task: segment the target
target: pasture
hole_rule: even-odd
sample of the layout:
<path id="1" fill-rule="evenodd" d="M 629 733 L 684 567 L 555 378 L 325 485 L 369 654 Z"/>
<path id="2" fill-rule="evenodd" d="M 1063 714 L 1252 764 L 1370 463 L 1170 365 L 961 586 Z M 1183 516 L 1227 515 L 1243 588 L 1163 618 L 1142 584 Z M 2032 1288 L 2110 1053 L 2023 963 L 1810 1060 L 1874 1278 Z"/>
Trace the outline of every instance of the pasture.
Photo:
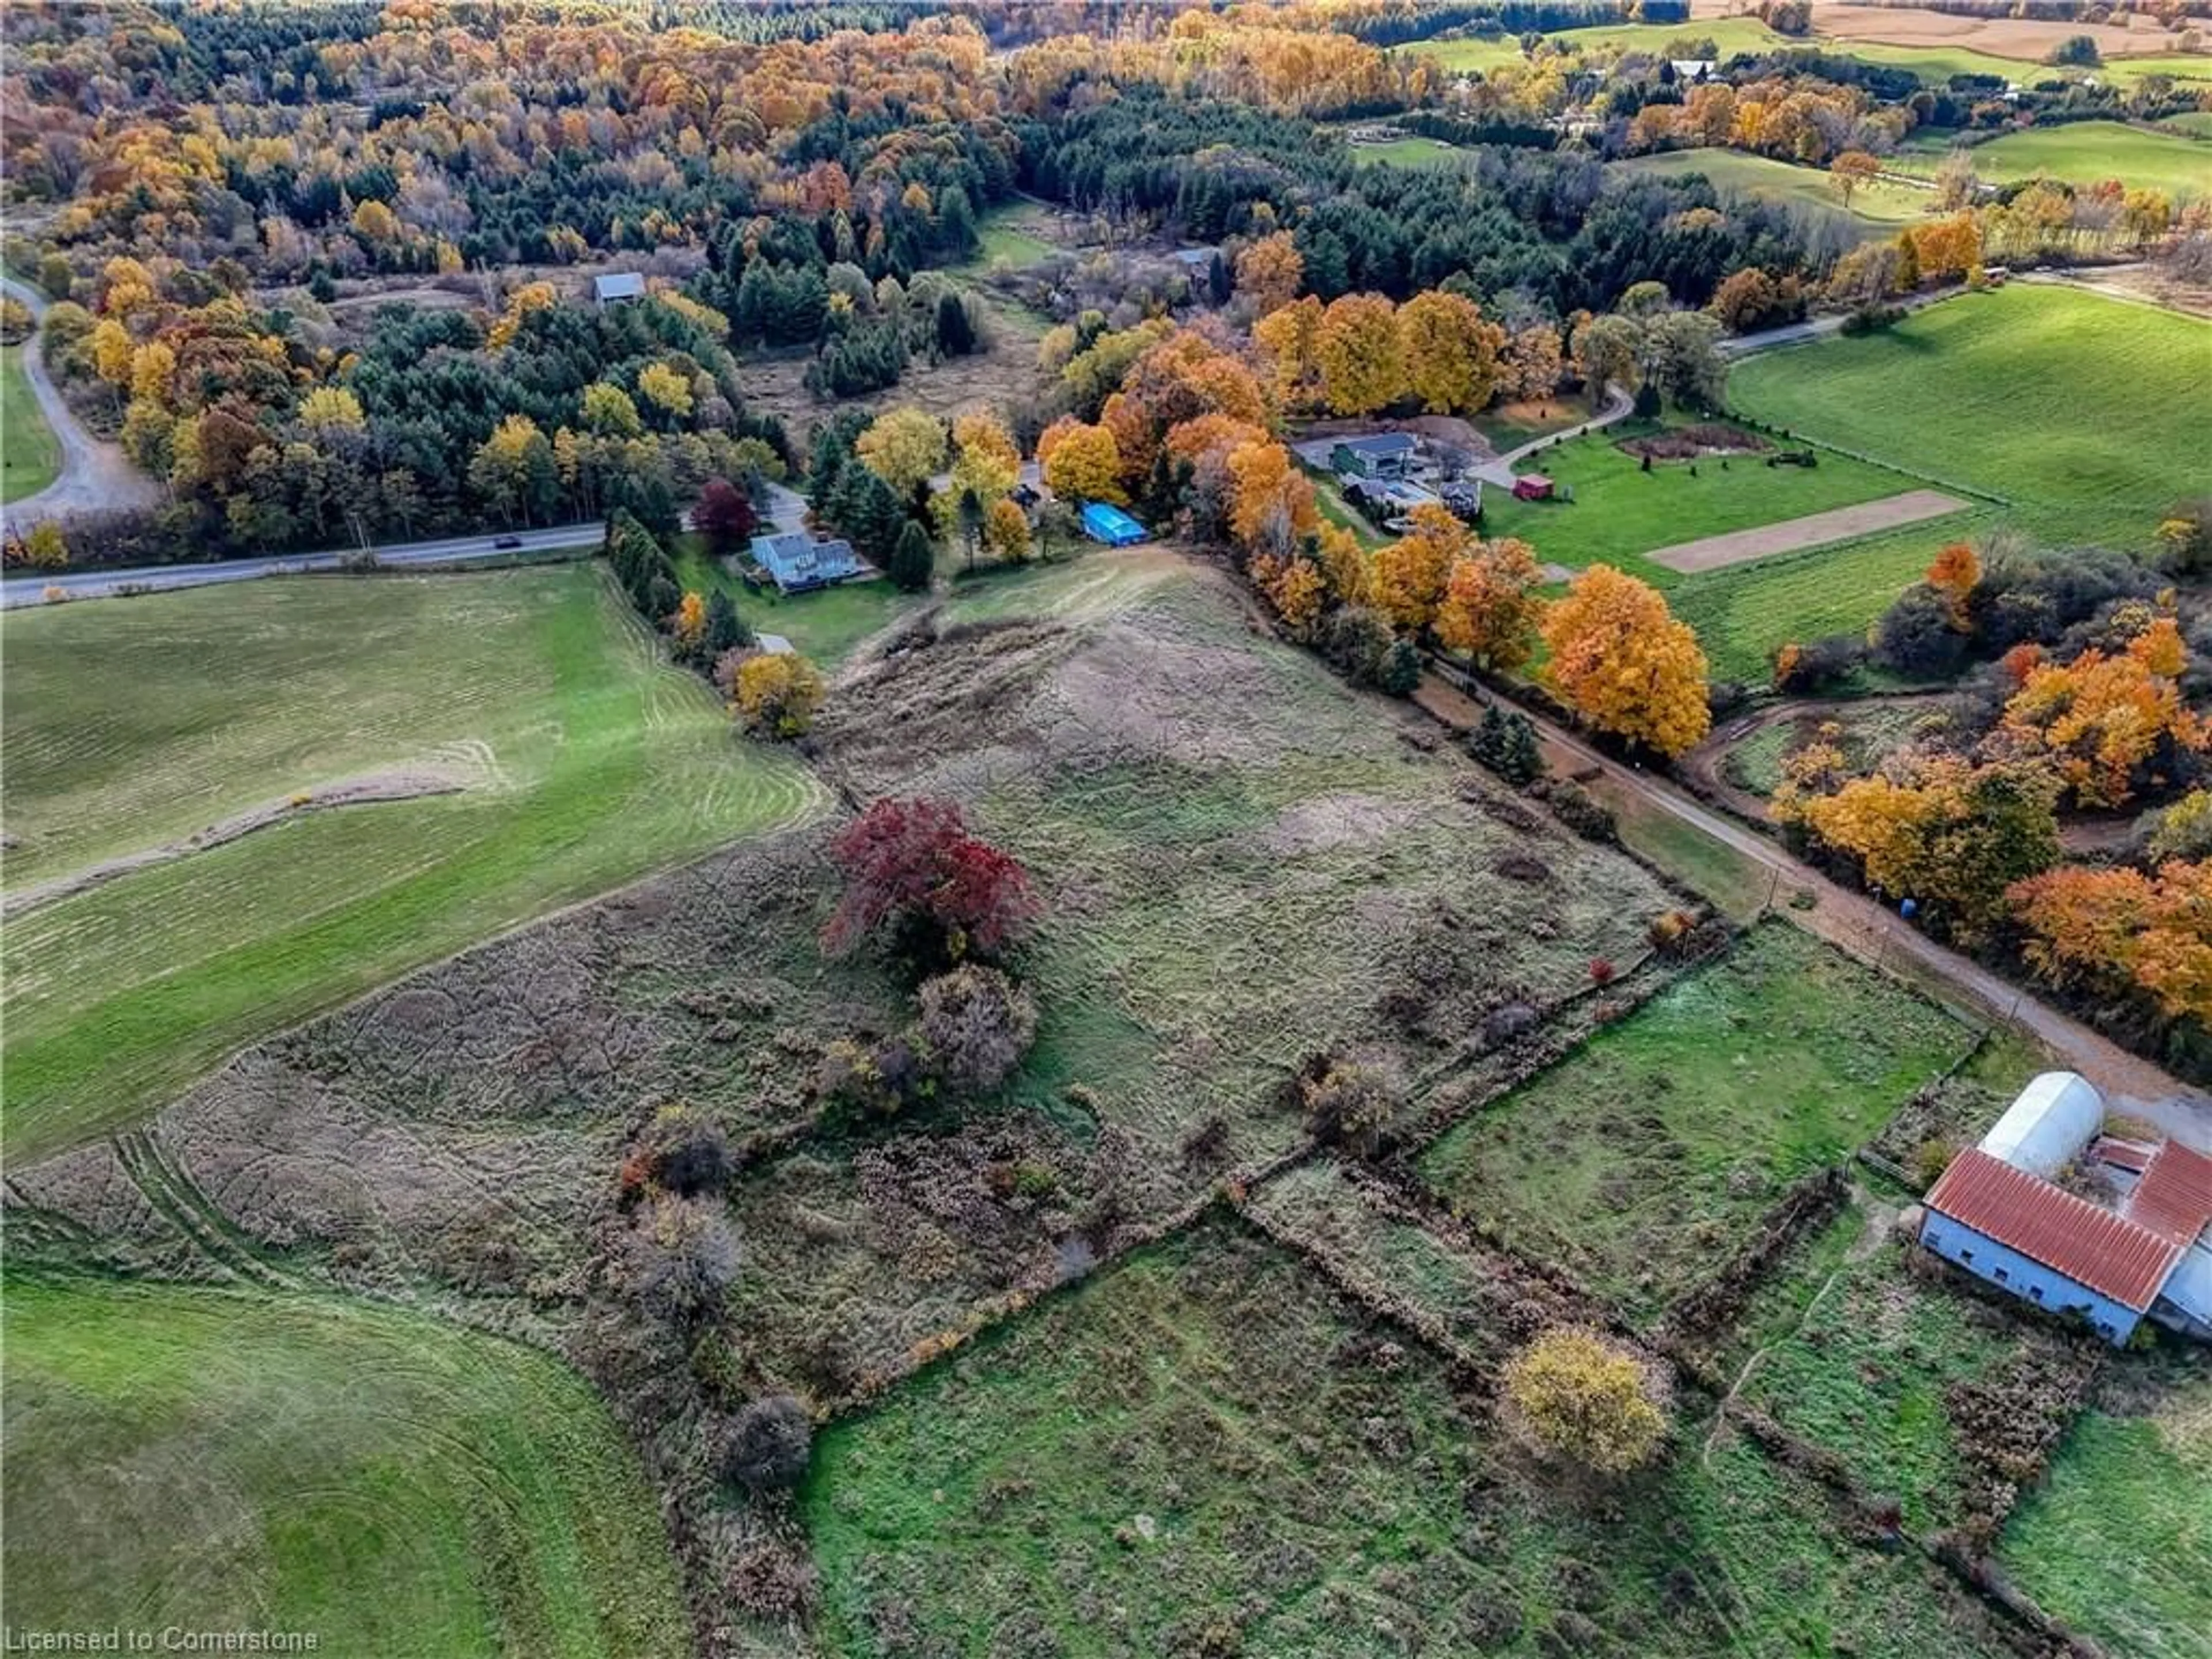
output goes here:
<path id="1" fill-rule="evenodd" d="M 579 1377 L 544 1353 L 376 1305 L 229 1294 L 181 1285 L 27 1279 L 17 1272 L 5 1285 L 5 1565 L 11 1622 L 20 1629 L 276 1629 L 315 1632 L 324 1652 L 447 1659 L 477 1655 L 687 1655 L 688 1620 L 653 1493 L 603 1405 Z"/>
<path id="2" fill-rule="evenodd" d="M 25 1158 L 108 1131 L 176 1093 L 233 1050 L 462 946 L 731 839 L 798 820 L 819 809 L 823 792 L 791 757 L 739 739 L 705 683 L 670 666 L 595 564 L 482 574 L 280 580 L 38 611 L 9 619 L 3 686 L 11 717 L 4 804 L 15 847 L 5 865 L 9 895 L 165 846 L 176 854 L 9 916 L 15 965 L 5 990 L 8 1154 Z M 316 811 L 291 809 L 301 794 L 361 780 L 451 792 Z M 214 848 L 194 849 L 192 833 L 226 817 L 266 807 L 269 826 Z"/>
<path id="3" fill-rule="evenodd" d="M 1547 32 L 1547 38 L 1560 46 L 1589 53 L 1607 50 L 1630 51 L 1687 58 L 1689 46 L 1710 40 L 1723 59 L 1738 52 L 1753 52 L 1790 44 L 1753 17 L 1729 17 L 1662 24 L 1615 24 Z M 1487 74 L 1504 64 L 1522 61 L 1518 37 L 1413 42 L 1403 50 L 1433 58 L 1448 70 Z"/>
<path id="4" fill-rule="evenodd" d="M 2177 458 L 2212 454 L 2212 409 L 2200 395 L 2204 368 L 2212 359 L 2212 323 L 2060 286 L 2017 284 L 1929 307 L 1881 333 L 1764 352 L 1735 366 L 1729 387 L 1732 406 L 1750 417 L 1929 475 L 1929 481 L 1996 495 L 2010 505 L 1998 515 L 2045 545 L 2085 540 L 2148 551 L 2156 522 L 2196 488 Z"/>
<path id="5" fill-rule="evenodd" d="M 979 270 L 998 267 L 1017 269 L 1034 264 L 1061 250 L 1042 234 L 1041 212 L 1034 204 L 1024 201 L 998 204 L 985 210 L 978 218 L 979 246 L 976 255 L 956 270 Z"/>
<path id="6" fill-rule="evenodd" d="M 2024 1494 L 2000 1540 L 1997 1556 L 2007 1572 L 2046 1609 L 2102 1644 L 2106 1652 L 2155 1655 L 2163 1659 L 2204 1659 L 2212 1653 L 2212 1368 L 2202 1350 L 2160 1361 L 2130 1358 L 2106 1376 L 2096 1402 L 2069 1429 L 2042 1482 Z"/>
<path id="7" fill-rule="evenodd" d="M 22 352 L 36 348 L 27 343 L 0 347 L 0 502 L 14 501 L 47 488 L 57 476 L 61 459 L 59 442 L 46 419 L 22 366 Z"/>
<path id="8" fill-rule="evenodd" d="M 1820 453 L 1814 468 L 1766 465 L 1771 451 L 1700 455 L 1696 460 L 1655 460 L 1648 473 L 1622 443 L 1663 433 L 1666 427 L 1632 421 L 1542 449 L 1518 464 L 1524 470 L 1542 472 L 1573 491 L 1572 501 L 1522 501 L 1494 485 L 1485 486 L 1483 533 L 1517 537 L 1534 545 L 1540 559 L 1574 569 L 1601 560 L 1663 586 L 1681 578 L 1643 556 L 1658 549 L 1893 496 L 1913 487 L 1914 479 L 1832 452 Z"/>
<path id="9" fill-rule="evenodd" d="M 1701 147 L 1632 157 L 1612 165 L 1623 174 L 1673 177 L 1702 174 L 1723 194 L 1747 196 L 1771 204 L 1811 207 L 1850 216 L 1864 237 L 1893 235 L 1899 227 L 1923 216 L 1932 198 L 1929 191 L 1887 179 L 1870 179 L 1856 189 L 1847 207 L 1832 177 L 1824 170 L 1717 148 Z"/>
<path id="10" fill-rule="evenodd" d="M 1432 167 L 1451 163 L 1464 153 L 1456 146 L 1437 139 L 1419 136 L 1407 136 L 1382 143 L 1362 143 L 1347 145 L 1347 154 L 1360 166 L 1390 165 L 1403 167 Z"/>
<path id="11" fill-rule="evenodd" d="M 1759 925 L 1720 961 L 1691 973 L 1496 1105 L 1451 1131 L 1419 1160 L 1421 1175 L 1443 1200 L 1522 1251 L 1557 1265 L 1627 1318 L 1647 1325 L 1741 1241 L 1790 1182 L 1841 1158 L 1873 1134 L 1908 1096 L 1966 1050 L 1971 1035 L 1954 1018 L 1784 923 Z"/>
<path id="12" fill-rule="evenodd" d="M 1702 1461 L 1686 1446 L 1639 1483 L 1634 1504 L 1604 1510 L 1563 1492 L 1461 1394 L 1427 1347 L 1322 1284 L 1292 1259 L 1224 1221 L 1131 1259 L 909 1383 L 881 1406 L 824 1431 L 802 1506 L 823 1573 L 826 1635 L 834 1651 L 979 1650 L 993 1633 L 1077 1659 L 1126 1652 L 1340 1655 L 1355 1629 L 1365 1650 L 1499 1653 L 1936 1652 L 1972 1659 L 2002 1651 L 1987 1623 L 1915 1554 L 1886 1556 L 1843 1541 L 1820 1491 L 1736 1440 Z"/>
<path id="13" fill-rule="evenodd" d="M 2021 130 L 1963 149 L 1982 180 L 1998 185 L 2045 175 L 2084 188 L 2116 178 L 2130 187 L 2156 189 L 2179 202 L 2212 195 L 2212 146 L 2200 139 L 2112 121 L 2085 121 Z M 1899 170 L 1931 177 L 1948 150 L 1907 149 L 1892 160 Z"/>

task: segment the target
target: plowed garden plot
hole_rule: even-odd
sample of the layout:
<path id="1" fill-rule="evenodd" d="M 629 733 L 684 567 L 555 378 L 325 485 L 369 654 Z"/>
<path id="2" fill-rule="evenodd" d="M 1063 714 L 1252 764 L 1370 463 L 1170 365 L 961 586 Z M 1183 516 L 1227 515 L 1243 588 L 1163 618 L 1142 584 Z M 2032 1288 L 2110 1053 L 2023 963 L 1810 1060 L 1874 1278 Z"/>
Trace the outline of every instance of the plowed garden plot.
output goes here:
<path id="1" fill-rule="evenodd" d="M 1915 1554 L 1882 1555 L 1844 1543 L 1826 1495 L 1735 1443 L 1701 1466 L 1678 1455 L 1618 1505 L 1583 1503 L 1528 1466 L 1425 1348 L 1332 1292 L 1290 1257 L 1223 1223 L 1141 1254 L 913 1381 L 878 1408 L 823 1432 L 802 1505 L 824 1577 L 824 1647 L 842 1656 L 1020 1650 L 1068 1656 L 1243 1651 L 1276 1658 L 1373 1652 L 1706 1656 L 1717 1652 L 1939 1652 L 1966 1658 L 2003 1651 L 1987 1624 Z"/>
<path id="2" fill-rule="evenodd" d="M 2070 1428 L 2042 1483 L 2024 1495 L 2001 1541 L 1997 1559 L 2018 1584 L 2047 1610 L 2101 1643 L 2108 1653 L 2157 1656 L 2161 1659 L 2203 1659 L 2212 1653 L 2212 1354 L 2201 1347 L 2155 1359 L 2134 1357 L 2114 1362 L 2094 1404 Z"/>
<path id="3" fill-rule="evenodd" d="M 1822 546 L 1966 510 L 1969 502 L 1941 491 L 1921 489 L 1747 530 L 1714 536 L 1653 550 L 1646 556 L 1654 563 L 1684 574 L 1725 568 L 1787 552 Z"/>
<path id="4" fill-rule="evenodd" d="M 49 1283 L 12 1274 L 5 1289 L 5 1567 L 11 1623 L 19 1630 L 286 1630 L 314 1632 L 324 1653 L 405 1656 L 673 1656 L 689 1654 L 688 1626 L 653 1497 L 604 1406 L 575 1375 L 544 1354 L 392 1310 L 81 1279 Z"/>
<path id="5" fill-rule="evenodd" d="M 738 741 L 704 682 L 665 665 L 599 568 L 581 566 L 478 575 L 263 581 L 109 605 L 51 608 L 9 622 L 5 672 L 8 732 L 9 884 L 49 878 L 189 834 L 234 812 L 341 779 L 400 768 L 461 783 L 459 793 L 298 816 L 227 845 L 153 866 L 11 918 L 5 1003 L 6 1149 L 14 1162 L 103 1133 L 155 1107 L 240 1047 L 489 934 L 734 837 L 793 823 L 820 809 L 826 794 L 792 757 Z"/>
<path id="6" fill-rule="evenodd" d="M 1633 1322 L 1647 1325 L 1676 1298 L 1724 1267 L 1790 1182 L 1844 1158 L 1968 1045 L 1971 1034 L 1950 1015 L 1784 924 L 1769 921 L 1754 929 L 1724 958 L 1686 976 L 1547 1073 L 1455 1127 L 1419 1161 L 1423 1176 L 1445 1201 L 1527 1255 L 1563 1268 Z"/>

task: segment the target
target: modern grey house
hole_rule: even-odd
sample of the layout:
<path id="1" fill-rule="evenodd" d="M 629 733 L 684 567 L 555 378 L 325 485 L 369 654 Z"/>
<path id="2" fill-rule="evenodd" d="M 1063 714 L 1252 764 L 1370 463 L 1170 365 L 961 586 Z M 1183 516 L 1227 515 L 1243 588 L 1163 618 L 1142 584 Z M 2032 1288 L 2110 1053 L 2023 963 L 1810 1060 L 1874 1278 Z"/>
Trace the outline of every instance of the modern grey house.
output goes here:
<path id="1" fill-rule="evenodd" d="M 1331 450 L 1330 468 L 1340 477 L 1373 480 L 1405 478 L 1410 471 L 1418 453 L 1418 441 L 1410 434 L 1402 433 L 1384 433 L 1338 441 Z"/>

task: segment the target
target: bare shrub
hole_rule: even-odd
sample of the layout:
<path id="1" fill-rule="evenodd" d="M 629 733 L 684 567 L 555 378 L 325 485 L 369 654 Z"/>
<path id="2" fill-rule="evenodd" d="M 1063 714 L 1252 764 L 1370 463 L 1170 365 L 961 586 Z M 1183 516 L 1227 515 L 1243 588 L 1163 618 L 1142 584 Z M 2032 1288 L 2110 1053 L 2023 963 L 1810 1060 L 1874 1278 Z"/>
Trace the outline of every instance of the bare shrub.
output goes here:
<path id="1" fill-rule="evenodd" d="M 625 1243 L 625 1263 L 629 1287 L 646 1305 L 676 1321 L 698 1318 L 718 1310 L 739 1265 L 737 1241 L 718 1201 L 663 1195 L 640 1211 Z"/>
<path id="2" fill-rule="evenodd" d="M 1401 1091 L 1392 1079 L 1377 1068 L 1348 1060 L 1322 1058 L 1310 1063 L 1299 1085 L 1310 1132 L 1324 1143 L 1345 1146 L 1364 1156 L 1377 1151 L 1399 1107 Z"/>
<path id="3" fill-rule="evenodd" d="M 755 1492 L 790 1489 L 805 1476 L 810 1460 L 812 1422 L 806 1407 L 793 1396 L 781 1395 L 763 1397 L 747 1405 L 731 1419 L 722 1442 L 720 1462 L 724 1476 Z"/>
<path id="4" fill-rule="evenodd" d="M 924 982 L 917 995 L 921 1031 L 934 1067 L 945 1082 L 964 1093 L 984 1093 L 999 1086 L 1018 1066 L 1034 1040 L 1036 1016 L 1034 1002 L 1028 991 L 999 970 L 969 963 Z"/>
<path id="5" fill-rule="evenodd" d="M 727 1585 L 732 1602 L 756 1618 L 772 1620 L 803 1618 L 812 1611 L 818 1592 L 818 1576 L 812 1564 L 801 1551 L 778 1542 L 764 1542 L 745 1551 L 732 1565 Z"/>

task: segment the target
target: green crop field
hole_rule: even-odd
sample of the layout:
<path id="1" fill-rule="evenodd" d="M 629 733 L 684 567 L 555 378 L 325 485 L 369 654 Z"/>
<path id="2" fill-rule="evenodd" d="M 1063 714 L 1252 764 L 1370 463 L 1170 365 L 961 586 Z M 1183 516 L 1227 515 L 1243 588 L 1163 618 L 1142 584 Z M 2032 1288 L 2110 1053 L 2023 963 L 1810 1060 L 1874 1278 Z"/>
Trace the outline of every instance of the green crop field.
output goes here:
<path id="1" fill-rule="evenodd" d="M 1668 597 L 1672 610 L 1696 629 L 1716 677 L 1742 680 L 1763 679 L 1776 647 L 1838 633 L 1861 634 L 1905 589 L 1920 580 L 1938 547 L 1949 540 L 1970 540 L 2002 520 L 2003 514 L 1995 508 L 1980 508 L 1860 538 L 1678 578 Z"/>
<path id="2" fill-rule="evenodd" d="M 1939 1653 L 1968 1659 L 2001 1650 L 1913 1553 L 1886 1556 L 1843 1541 L 1822 1494 L 1736 1438 L 1702 1459 L 1686 1448 L 1639 1484 L 1633 1503 L 1601 1507 L 1560 1489 L 1459 1399 L 1437 1360 L 1394 1328 L 1376 1327 L 1285 1255 L 1228 1228 L 1207 1228 L 1127 1261 L 822 1434 L 802 1507 L 823 1574 L 827 1647 L 843 1655 L 1026 1650 L 1081 1658 L 1123 1653 L 1263 1654 L 1276 1659 L 1375 1652 L 1494 1653 Z"/>
<path id="3" fill-rule="evenodd" d="M 5 1293 L 5 1570 L 12 1626 L 56 1630 L 265 1628 L 315 1633 L 322 1652 L 441 1659 L 465 1655 L 674 1656 L 689 1652 L 688 1623 L 653 1494 L 607 1412 L 580 1379 L 544 1353 L 386 1308 L 81 1280 L 47 1283 L 15 1275 Z"/>
<path id="4" fill-rule="evenodd" d="M 2204 1659 L 2212 1655 L 2212 1370 L 2199 1356 L 2180 1376 L 2157 1380 L 2149 1408 L 2121 1414 L 2113 1407 L 2086 1412 L 2069 1430 L 2042 1483 L 2025 1495 L 2000 1540 L 1998 1559 L 2016 1583 L 2048 1611 L 2100 1642 L 2106 1653 L 2158 1656 L 2160 1659 Z"/>
<path id="5" fill-rule="evenodd" d="M 53 482 L 60 464 L 60 445 L 43 414 L 24 371 L 21 354 L 31 346 L 17 344 L 0 347 L 0 502 L 12 501 L 42 490 Z"/>
<path id="6" fill-rule="evenodd" d="M 1979 177 L 1991 183 L 2009 183 L 2045 174 L 2075 185 L 2090 185 L 2117 178 L 2130 187 L 2157 189 L 2179 200 L 2212 196 L 2212 145 L 2196 138 L 2109 121 L 2087 121 L 2023 130 L 1964 149 Z M 1900 170 L 1931 176 L 1948 150 L 1911 149 L 1893 159 Z"/>
<path id="7" fill-rule="evenodd" d="M 1641 556 L 1657 549 L 1893 495 L 1917 488 L 1919 480 L 1838 453 L 1822 453 L 1816 467 L 1768 466 L 1759 453 L 1656 462 L 1644 473 L 1637 457 L 1619 447 L 1624 440 L 1659 431 L 1654 423 L 1630 422 L 1543 449 L 1518 465 L 1551 477 L 1573 492 L 1572 501 L 1524 502 L 1493 485 L 1484 489 L 1484 534 L 1521 538 L 1534 547 L 1540 560 L 1577 568 L 1602 560 L 1664 586 L 1688 580 Z"/>
<path id="8" fill-rule="evenodd" d="M 1447 1134 L 1420 1160 L 1423 1176 L 1445 1200 L 1537 1258 L 1557 1263 L 1632 1318 L 1647 1322 L 1705 1274 L 1790 1182 L 1843 1157 L 1869 1137 L 1911 1092 L 1963 1052 L 1971 1037 L 1957 1020 L 1784 923 L 1769 922 L 1753 930 L 1723 960 L 1689 975 L 1494 1107 Z"/>
<path id="9" fill-rule="evenodd" d="M 1765 352 L 1735 367 L 1729 396 L 1743 414 L 2010 501 L 2006 520 L 2044 545 L 2088 540 L 2147 550 L 2155 525 L 2175 502 L 2198 489 L 2184 459 L 2212 454 L 2212 408 L 2201 392 L 2212 357 L 2212 322 L 2062 287 L 2020 284 L 1929 307 L 1882 333 Z"/>
<path id="10" fill-rule="evenodd" d="M 1885 179 L 1869 180 L 1854 191 L 1848 210 L 1831 176 L 1824 170 L 1722 149 L 1702 147 L 1633 157 L 1613 165 L 1624 174 L 1675 177 L 1703 173 L 1717 190 L 1781 205 L 1802 205 L 1850 215 L 1866 236 L 1893 234 L 1898 227 L 1923 216 L 1932 201 L 1931 191 Z"/>
<path id="11" fill-rule="evenodd" d="M 27 1158 L 112 1128 L 178 1091 L 236 1048 L 470 943 L 738 836 L 793 821 L 816 809 L 822 792 L 796 760 L 738 738 L 704 682 L 669 667 L 596 565 L 476 575 L 268 580 L 140 599 L 47 608 L 9 617 L 3 687 L 10 718 L 3 805 L 14 839 L 5 869 L 9 893 L 170 842 L 229 816 L 270 804 L 282 821 L 225 845 L 143 869 L 9 917 L 12 967 L 5 990 L 6 1152 Z M 295 793 L 364 776 L 459 786 L 459 793 L 297 814 L 283 810 Z"/>

